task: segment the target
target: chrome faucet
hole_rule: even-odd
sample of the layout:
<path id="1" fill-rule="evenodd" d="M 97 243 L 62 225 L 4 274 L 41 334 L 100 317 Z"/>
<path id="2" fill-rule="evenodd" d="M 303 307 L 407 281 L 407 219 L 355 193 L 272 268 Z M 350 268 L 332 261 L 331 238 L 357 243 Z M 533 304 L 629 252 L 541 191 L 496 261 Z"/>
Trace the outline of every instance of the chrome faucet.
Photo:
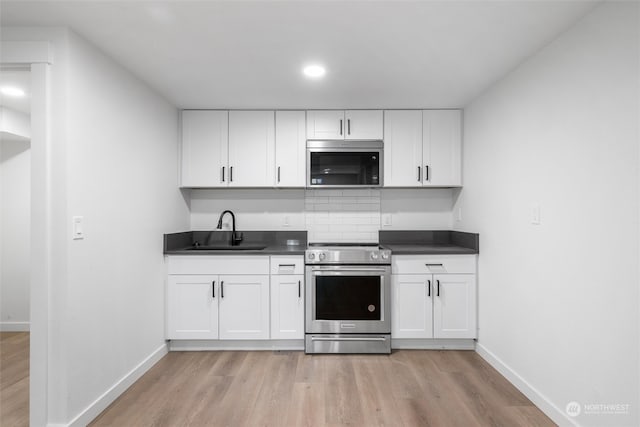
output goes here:
<path id="1" fill-rule="evenodd" d="M 243 239 L 242 233 L 237 234 L 235 226 L 235 216 L 232 211 L 228 210 L 224 210 L 220 215 L 219 220 L 217 225 L 217 229 L 222 229 L 222 220 L 225 214 L 229 213 L 232 218 L 232 230 L 231 237 L 229 242 L 231 246 L 235 246 L 239 244 Z"/>

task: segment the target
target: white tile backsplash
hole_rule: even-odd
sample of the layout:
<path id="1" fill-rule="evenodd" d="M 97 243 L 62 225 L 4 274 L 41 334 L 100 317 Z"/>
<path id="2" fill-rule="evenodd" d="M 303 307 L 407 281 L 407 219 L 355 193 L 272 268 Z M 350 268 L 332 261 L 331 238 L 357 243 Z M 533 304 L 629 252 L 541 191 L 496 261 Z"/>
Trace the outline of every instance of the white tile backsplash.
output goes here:
<path id="1" fill-rule="evenodd" d="M 220 214 L 225 208 L 235 212 L 237 227 L 242 230 L 307 230 L 309 242 L 377 242 L 379 229 L 390 230 L 404 230 L 447 229 L 451 227 L 453 219 L 452 208 L 456 195 L 449 189 L 351 189 L 347 190 L 261 189 L 199 189 L 186 192 L 190 208 L 192 230 L 210 230 L 215 228 Z M 224 229 L 230 229 L 230 216 L 225 216 Z M 382 225 L 381 217 L 387 217 L 392 224 Z"/>
<path id="2" fill-rule="evenodd" d="M 305 221 L 307 228 L 309 242 L 347 242 L 374 243 L 378 241 L 378 231 L 380 227 L 380 190 L 306 190 L 305 195 Z"/>

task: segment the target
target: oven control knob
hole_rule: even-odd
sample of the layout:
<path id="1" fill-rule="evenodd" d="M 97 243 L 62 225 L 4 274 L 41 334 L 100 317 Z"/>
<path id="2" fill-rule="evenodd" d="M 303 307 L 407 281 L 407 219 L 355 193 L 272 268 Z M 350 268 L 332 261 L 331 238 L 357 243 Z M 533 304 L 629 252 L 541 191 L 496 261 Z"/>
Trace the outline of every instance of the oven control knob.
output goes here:
<path id="1" fill-rule="evenodd" d="M 378 257 L 378 253 L 374 252 L 371 252 L 370 257 L 372 260 L 376 260 Z"/>
<path id="2" fill-rule="evenodd" d="M 381 254 L 382 259 L 386 259 L 385 260 L 389 258 L 389 254 L 386 252 L 382 252 L 382 256 Z"/>
<path id="3" fill-rule="evenodd" d="M 324 253 L 320 253 L 319 256 L 319 260 L 321 261 L 325 260 L 326 256 L 326 254 Z"/>
<path id="4" fill-rule="evenodd" d="M 312 252 L 308 254 L 308 258 L 311 260 L 314 260 L 315 258 L 315 253 Z"/>

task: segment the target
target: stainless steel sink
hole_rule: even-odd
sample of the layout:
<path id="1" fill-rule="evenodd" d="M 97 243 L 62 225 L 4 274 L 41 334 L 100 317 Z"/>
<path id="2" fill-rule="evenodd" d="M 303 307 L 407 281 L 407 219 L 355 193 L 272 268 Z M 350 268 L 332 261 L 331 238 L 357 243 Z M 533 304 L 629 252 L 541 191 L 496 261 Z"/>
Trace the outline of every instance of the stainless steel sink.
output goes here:
<path id="1" fill-rule="evenodd" d="M 236 245 L 232 246 L 227 244 L 209 245 L 203 245 L 190 247 L 185 250 L 202 251 L 231 251 L 254 250 L 262 250 L 266 248 L 266 245 L 260 244 L 255 244 L 247 243 L 245 244 Z"/>

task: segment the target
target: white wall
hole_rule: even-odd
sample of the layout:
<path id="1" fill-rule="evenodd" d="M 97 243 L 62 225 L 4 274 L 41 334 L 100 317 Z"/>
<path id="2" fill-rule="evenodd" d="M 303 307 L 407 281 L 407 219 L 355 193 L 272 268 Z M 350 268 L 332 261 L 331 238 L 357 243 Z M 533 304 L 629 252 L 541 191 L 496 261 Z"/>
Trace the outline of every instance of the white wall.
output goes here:
<path id="1" fill-rule="evenodd" d="M 190 191 L 191 230 L 210 230 L 216 227 L 220 213 L 229 208 L 236 215 L 236 227 L 240 230 L 309 230 L 309 241 L 357 241 L 364 242 L 377 241 L 377 230 L 438 229 L 450 229 L 452 221 L 453 194 L 451 189 L 432 189 L 332 190 L 326 189 L 310 190 L 238 189 L 206 190 L 196 189 Z M 225 216 L 225 228 L 230 227 L 230 216 Z M 391 225 L 384 225 L 386 215 L 391 219 Z M 365 209 L 355 209 L 359 201 Z M 349 230 L 360 227 L 354 233 Z"/>
<path id="2" fill-rule="evenodd" d="M 66 229 L 68 252 L 68 282 L 66 294 L 66 312 L 63 320 L 68 392 L 67 421 L 80 413 L 141 362 L 164 346 L 164 290 L 162 233 L 186 230 L 190 224 L 187 205 L 178 188 L 178 111 L 143 83 L 72 32 L 69 38 L 67 184 L 67 217 L 61 226 Z M 84 216 L 85 240 L 71 240 L 71 216 Z"/>
<path id="3" fill-rule="evenodd" d="M 455 206 L 463 209 L 463 218 L 454 228 L 480 232 L 479 283 L 479 352 L 493 362 L 563 426 L 573 421 L 585 426 L 639 426 L 638 414 L 639 342 L 638 292 L 639 196 L 639 19 L 637 3 L 604 3 L 465 108 L 464 188 Z M 613 416 L 600 407 L 591 407 L 597 414 L 586 414 L 590 404 L 629 404 L 629 412 Z M 581 405 L 582 413 L 572 420 L 564 414 L 567 403 L 575 401 Z M 541 225 L 531 225 L 529 212 L 534 205 L 540 205 Z"/>
<path id="4" fill-rule="evenodd" d="M 29 115 L 9 108 L 0 106 L 0 134 L 9 134 L 5 136 L 11 139 L 18 138 L 30 139 L 31 133 Z"/>
<path id="5" fill-rule="evenodd" d="M 50 424 L 84 425 L 122 389 L 121 381 L 153 355 L 160 354 L 164 347 L 164 267 L 162 251 L 162 234 L 189 229 L 189 214 L 186 201 L 178 188 L 178 110 L 146 85 L 84 40 L 65 28 L 6 28 L 2 29 L 2 40 L 43 40 L 52 42 L 55 54 L 51 70 L 51 95 L 52 101 L 50 171 L 46 171 L 52 197 L 51 205 L 47 206 L 52 244 L 50 311 L 47 327 L 48 368 L 47 381 L 48 385 L 47 420 Z M 71 218 L 75 215 L 84 216 L 86 238 L 82 240 L 71 240 Z"/>
<path id="6" fill-rule="evenodd" d="M 0 136 L 0 331 L 29 331 L 30 281 L 30 183 L 30 142 L 19 140 L 10 140 Z"/>

